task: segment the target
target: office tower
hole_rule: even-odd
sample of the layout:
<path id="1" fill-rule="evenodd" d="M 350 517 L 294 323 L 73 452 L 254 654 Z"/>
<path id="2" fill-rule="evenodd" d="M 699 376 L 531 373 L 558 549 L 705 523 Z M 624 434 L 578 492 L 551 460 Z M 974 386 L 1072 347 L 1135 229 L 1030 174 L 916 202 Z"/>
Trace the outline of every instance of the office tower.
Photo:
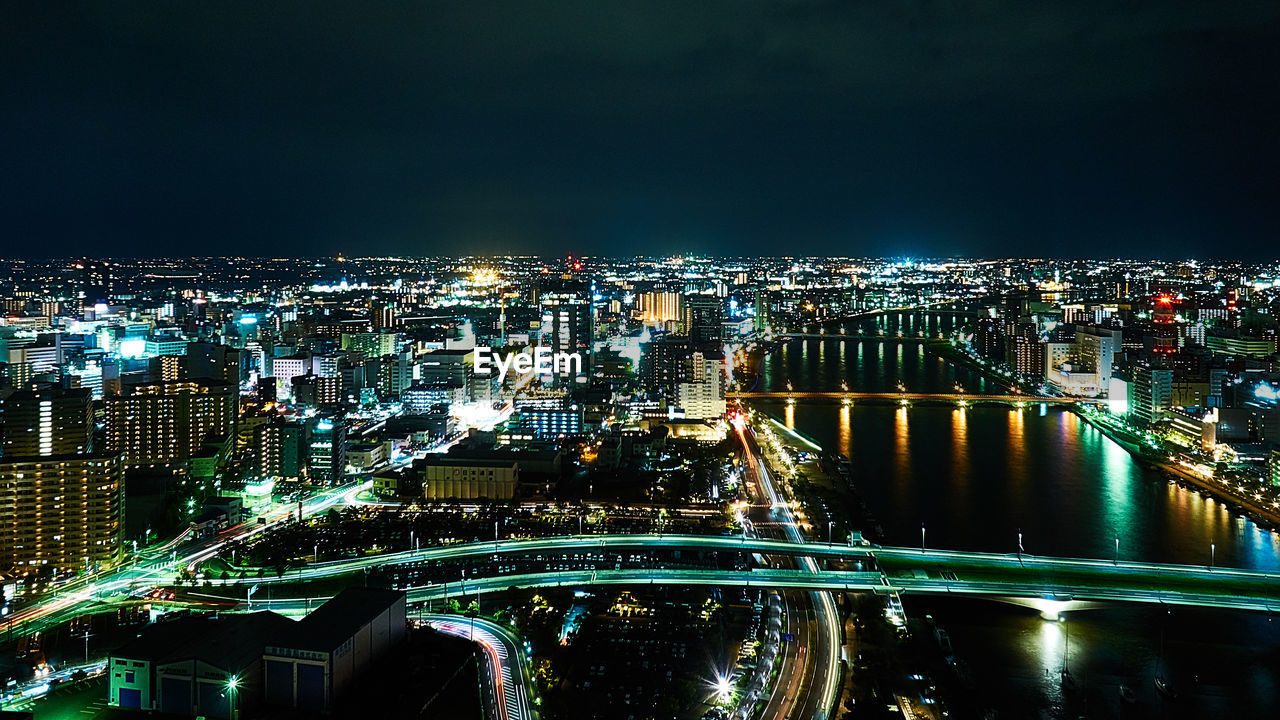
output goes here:
<path id="1" fill-rule="evenodd" d="M 699 295 L 687 295 L 684 300 L 684 310 L 683 319 L 684 331 L 695 345 L 721 345 L 723 341 L 723 323 L 724 317 L 722 299 L 713 295 Z"/>
<path id="2" fill-rule="evenodd" d="M 757 332 L 764 332 L 768 330 L 770 326 L 770 296 L 764 289 L 758 289 L 755 294 L 754 303 L 755 316 L 753 320 L 753 330 Z"/>
<path id="3" fill-rule="evenodd" d="M 340 484 L 344 476 L 347 463 L 346 454 L 347 431 L 344 422 L 339 418 L 317 418 L 311 428 L 308 444 L 308 473 L 312 480 L 330 485 Z"/>
<path id="4" fill-rule="evenodd" d="M 49 576 L 113 566 L 122 559 L 124 525 L 123 456 L 114 454 L 56 454 L 33 457 L 6 457 L 0 460 L 0 516 L 6 519 L 0 526 L 0 573 L 10 577 Z"/>
<path id="5" fill-rule="evenodd" d="M 231 436 L 235 430 L 238 396 L 235 385 L 215 380 L 186 380 L 125 388 L 125 394 L 107 399 L 107 448 L 113 452 L 123 452 L 129 466 L 184 464 L 207 442 L 215 438 Z"/>
<path id="6" fill-rule="evenodd" d="M 54 455 L 70 455 L 91 453 L 94 428 L 91 391 L 87 388 L 74 389 L 46 388 L 38 390 L 17 392 L 0 403 L 0 408 L 3 412 L 3 456 L 8 457 L 46 457 Z"/>
<path id="7" fill-rule="evenodd" d="M 271 375 L 277 379 L 278 399 L 284 401 L 291 400 L 293 391 L 292 384 L 295 378 L 299 378 L 307 375 L 311 372 L 313 364 L 311 356 L 305 352 L 281 357 L 270 358 Z"/>
<path id="8" fill-rule="evenodd" d="M 1171 406 L 1173 373 L 1172 369 L 1141 364 L 1133 369 L 1133 379 L 1128 388 L 1128 412 L 1132 421 L 1141 426 L 1147 426 L 1161 419 L 1165 410 Z"/>

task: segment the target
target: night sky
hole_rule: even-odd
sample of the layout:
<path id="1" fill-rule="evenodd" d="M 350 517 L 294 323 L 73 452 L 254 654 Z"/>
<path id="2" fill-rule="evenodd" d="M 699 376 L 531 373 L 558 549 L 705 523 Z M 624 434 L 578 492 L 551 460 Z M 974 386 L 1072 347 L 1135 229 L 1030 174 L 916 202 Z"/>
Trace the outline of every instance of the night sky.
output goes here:
<path id="1" fill-rule="evenodd" d="M 1280 3 L 1125 0 L 898 2 L 545 0 L 541 2 L 99 2 L 76 6 L 43 0 L 6 3 L 0 17 L 0 256 L 249 254 L 253 255 L 559 253 L 632 255 L 641 253 L 1277 257 L 1280 243 Z"/>

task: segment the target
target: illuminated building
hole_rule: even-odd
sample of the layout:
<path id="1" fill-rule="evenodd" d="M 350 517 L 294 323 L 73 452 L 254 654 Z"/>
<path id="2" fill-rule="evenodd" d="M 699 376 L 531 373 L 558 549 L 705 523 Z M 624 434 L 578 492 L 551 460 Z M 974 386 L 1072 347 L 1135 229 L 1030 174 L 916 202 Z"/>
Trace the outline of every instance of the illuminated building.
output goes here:
<path id="1" fill-rule="evenodd" d="M 54 454 L 41 457 L 7 457 L 0 461 L 0 514 L 6 521 L 0 529 L 0 565 L 6 575 L 16 576 L 61 574 L 114 566 L 122 559 L 124 524 L 123 457 L 118 454 Z"/>
<path id="2" fill-rule="evenodd" d="M 273 419 L 261 430 L 261 443 L 259 451 L 259 474 L 263 477 L 296 480 L 300 479 L 304 473 L 307 457 L 307 436 L 305 424 L 280 419 Z"/>
<path id="3" fill-rule="evenodd" d="M 1006 345 L 1007 363 L 1018 376 L 1041 376 L 1045 366 L 1045 344 L 1035 339 L 1020 334 L 1009 339 Z"/>
<path id="4" fill-rule="evenodd" d="M 672 323 L 681 322 L 684 318 L 684 305 L 685 299 L 682 294 L 673 292 L 649 292 L 638 295 L 639 313 L 639 318 L 643 324 L 666 329 Z"/>
<path id="5" fill-rule="evenodd" d="M 318 418 L 311 428 L 308 440 L 308 475 L 313 481 L 333 485 L 341 483 L 347 463 L 346 452 L 347 431 L 344 423 L 340 419 Z"/>
<path id="6" fill-rule="evenodd" d="M 125 394 L 107 399 L 107 447 L 111 452 L 124 452 L 127 464 L 131 466 L 185 463 L 198 452 L 205 443 L 213 438 L 233 435 L 235 428 L 238 397 L 235 386 L 225 382 L 210 380 L 186 380 L 125 388 Z"/>
<path id="7" fill-rule="evenodd" d="M 277 378 L 277 383 L 278 400 L 288 400 L 292 398 L 293 389 L 292 384 L 294 379 L 310 374 L 313 365 L 311 355 L 302 353 L 283 357 L 270 358 L 271 376 Z"/>
<path id="8" fill-rule="evenodd" d="M 60 387 L 15 393 L 0 404 L 4 412 L 3 435 L 3 456 L 8 457 L 45 457 L 53 455 L 74 455 L 92 452 L 93 418 L 91 390 L 87 389 L 64 390 Z"/>
<path id="9" fill-rule="evenodd" d="M 590 377 L 593 334 L 593 310 L 590 304 L 576 298 L 566 298 L 548 295 L 542 298 L 544 312 L 543 329 L 550 342 L 552 353 L 577 353 L 582 359 L 580 375 Z M 571 367 L 567 364 L 561 372 L 561 380 L 573 380 L 568 375 Z"/>
<path id="10" fill-rule="evenodd" d="M 424 498 L 428 500 L 469 499 L 485 499 L 506 500 L 513 498 L 519 479 L 519 463 L 514 461 L 475 459 L 458 459 L 445 456 L 434 455 L 414 461 L 413 466 L 422 484 Z"/>
<path id="11" fill-rule="evenodd" d="M 677 387 L 677 403 L 688 419 L 715 419 L 722 418 L 726 411 L 724 365 L 724 356 L 720 353 L 710 353 L 695 352 L 692 357 L 690 378 L 688 382 L 679 383 Z"/>
<path id="12" fill-rule="evenodd" d="M 575 406 L 568 408 L 525 408 L 519 412 L 519 428 L 536 439 L 547 439 L 575 435 L 582 431 L 582 412 Z"/>
<path id="13" fill-rule="evenodd" d="M 146 355 L 151 356 L 174 355 L 186 355 L 189 344 L 187 340 L 180 338 L 159 336 L 146 339 L 144 345 L 144 351 Z"/>
<path id="14" fill-rule="evenodd" d="M 651 393 L 658 394 L 665 397 L 673 397 L 675 390 L 679 383 L 688 381 L 690 368 L 689 361 L 692 350 L 686 337 L 668 335 L 659 337 L 643 345 L 639 368 L 639 378 L 642 386 Z"/>
<path id="15" fill-rule="evenodd" d="M 683 325 L 684 332 L 695 345 L 711 344 L 719 346 L 723 341 L 723 331 L 724 311 L 721 298 L 711 295 L 687 295 L 684 300 Z"/>
<path id="16" fill-rule="evenodd" d="M 1140 426 L 1148 426 L 1160 420 L 1171 405 L 1173 371 L 1167 368 L 1139 365 L 1133 369 L 1133 380 L 1128 385 L 1128 410 L 1131 420 Z"/>
<path id="17" fill-rule="evenodd" d="M 1214 353 L 1237 357 L 1266 357 L 1276 353 L 1276 341 L 1271 337 L 1248 337 L 1227 335 L 1218 333 L 1210 333 L 1205 339 L 1205 346 Z"/>
<path id="18" fill-rule="evenodd" d="M 753 321 L 753 329 L 758 332 L 764 332 L 770 329 L 771 303 L 769 295 L 764 289 L 758 289 L 755 294 L 754 303 L 754 309 L 755 315 Z"/>
<path id="19" fill-rule="evenodd" d="M 397 336 L 393 333 L 343 333 L 341 337 L 341 349 L 360 353 L 366 357 L 379 357 L 394 353 L 397 346 Z"/>

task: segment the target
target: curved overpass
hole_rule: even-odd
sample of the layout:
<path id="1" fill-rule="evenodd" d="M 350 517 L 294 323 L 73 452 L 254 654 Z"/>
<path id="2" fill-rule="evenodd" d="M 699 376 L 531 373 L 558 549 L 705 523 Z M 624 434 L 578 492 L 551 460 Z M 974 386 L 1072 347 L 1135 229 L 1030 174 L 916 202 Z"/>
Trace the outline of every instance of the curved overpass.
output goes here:
<path id="1" fill-rule="evenodd" d="M 453 561 L 512 555 L 555 557 L 612 550 L 671 549 L 800 556 L 864 564 L 862 571 L 820 569 L 817 573 L 763 569 L 740 571 L 686 570 L 634 570 L 537 573 L 470 579 L 460 588 L 458 583 L 412 589 L 413 597 L 419 600 L 520 587 L 541 587 L 570 584 L 607 584 L 634 583 L 762 586 L 770 583 L 799 589 L 954 594 L 1033 599 L 1098 600 L 1186 604 L 1268 611 L 1280 608 L 1280 574 L 1230 568 L 1097 560 L 910 548 L 790 542 L 786 540 L 721 536 L 681 535 L 605 535 L 468 543 L 330 562 L 303 567 L 280 576 L 231 580 L 225 584 L 287 583 L 351 574 L 371 567 L 431 561 Z"/>
<path id="2" fill-rule="evenodd" d="M 591 585 L 661 585 L 706 586 L 911 594 L 950 595 L 971 597 L 1020 598 L 1061 603 L 1080 601 L 1112 601 L 1191 606 L 1270 612 L 1280 609 L 1280 596 L 1273 592 L 1222 592 L 1204 588 L 1200 591 L 1063 582 L 1024 581 L 894 576 L 872 571 L 840 571 L 824 570 L 814 574 L 804 570 L 764 569 L 741 571 L 703 569 L 680 570 L 629 569 L 625 570 L 583 570 L 514 574 L 406 588 L 409 602 L 424 602 L 467 597 L 517 589 L 534 589 Z M 322 598 L 255 601 L 255 607 L 288 612 Z"/>

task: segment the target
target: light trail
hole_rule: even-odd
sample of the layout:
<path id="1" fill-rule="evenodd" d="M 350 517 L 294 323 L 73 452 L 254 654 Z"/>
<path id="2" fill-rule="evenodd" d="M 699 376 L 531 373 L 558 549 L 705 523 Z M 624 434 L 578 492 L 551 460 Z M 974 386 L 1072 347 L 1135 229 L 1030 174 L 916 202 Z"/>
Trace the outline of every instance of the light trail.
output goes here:
<path id="1" fill-rule="evenodd" d="M 536 720 L 537 716 L 530 700 L 530 681 L 527 671 L 527 661 L 518 639 L 502 626 L 481 618 L 463 618 L 453 615 L 429 615 L 424 617 L 428 625 L 438 630 L 480 644 L 490 661 L 488 672 L 496 708 L 502 720 Z"/>

